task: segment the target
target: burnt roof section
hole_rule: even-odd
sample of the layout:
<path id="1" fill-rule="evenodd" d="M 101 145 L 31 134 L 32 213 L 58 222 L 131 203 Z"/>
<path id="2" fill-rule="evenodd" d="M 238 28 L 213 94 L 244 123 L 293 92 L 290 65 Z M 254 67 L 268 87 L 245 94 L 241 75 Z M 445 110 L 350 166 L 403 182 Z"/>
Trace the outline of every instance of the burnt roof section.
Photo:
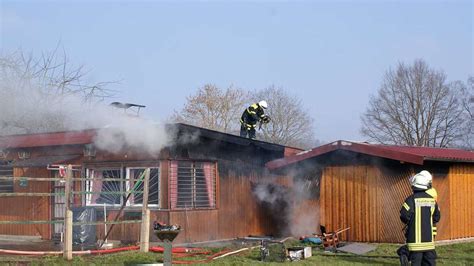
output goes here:
<path id="1" fill-rule="evenodd" d="M 271 161 L 265 165 L 271 170 L 282 168 L 308 159 L 313 158 L 338 150 L 345 150 L 377 157 L 400 161 L 419 165 L 423 165 L 425 161 L 435 161 L 458 162 L 474 163 L 474 152 L 458 149 L 422 147 L 387 145 L 363 143 L 359 142 L 353 142 L 341 140 L 317 147 L 307 151 L 301 152 L 295 155 Z"/>
<path id="2" fill-rule="evenodd" d="M 167 124 L 167 130 L 175 135 L 178 143 L 188 141 L 187 139 L 195 137 L 201 137 L 215 140 L 239 145 L 244 146 L 253 146 L 261 148 L 267 150 L 284 152 L 285 146 L 277 144 L 262 141 L 258 140 L 254 140 L 242 137 L 235 135 L 212 130 L 181 123 L 177 123 L 173 124 Z"/>

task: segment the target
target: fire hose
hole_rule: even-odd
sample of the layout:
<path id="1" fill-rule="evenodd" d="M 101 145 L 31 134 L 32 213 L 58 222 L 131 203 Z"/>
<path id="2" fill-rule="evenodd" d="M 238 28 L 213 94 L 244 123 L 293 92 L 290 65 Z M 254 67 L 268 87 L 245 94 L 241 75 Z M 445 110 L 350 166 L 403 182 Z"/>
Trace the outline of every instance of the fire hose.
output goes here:
<path id="1" fill-rule="evenodd" d="M 139 249 L 139 246 L 126 246 L 128 247 L 123 247 L 104 250 L 94 250 L 76 251 L 72 251 L 73 256 L 74 255 L 100 254 L 118 253 L 117 252 L 137 250 Z M 0 254 L 21 255 L 60 255 L 64 253 L 61 251 L 24 251 L 16 250 L 0 249 Z M 172 253 L 179 254 L 186 254 L 186 253 L 194 255 L 196 254 L 203 255 L 211 253 L 199 248 L 189 248 L 177 247 L 172 249 Z M 161 247 L 157 246 L 155 247 L 150 247 L 149 251 L 161 253 L 165 250 Z"/>

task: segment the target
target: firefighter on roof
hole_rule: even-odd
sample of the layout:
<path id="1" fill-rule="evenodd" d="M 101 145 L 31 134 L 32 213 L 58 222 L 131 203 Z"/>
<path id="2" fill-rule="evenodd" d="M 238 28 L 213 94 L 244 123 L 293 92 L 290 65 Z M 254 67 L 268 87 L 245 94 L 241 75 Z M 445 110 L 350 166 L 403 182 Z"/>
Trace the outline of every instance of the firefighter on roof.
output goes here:
<path id="1" fill-rule="evenodd" d="M 436 256 L 434 240 L 436 233 L 436 224 L 440 219 L 440 212 L 436 200 L 427 191 L 431 186 L 432 180 L 432 176 L 429 172 L 424 170 L 412 177 L 410 181 L 414 193 L 406 199 L 401 208 L 400 213 L 400 217 L 403 223 L 407 224 L 407 229 L 405 234 L 406 238 L 407 247 L 409 251 L 409 258 L 412 264 L 410 265 L 435 265 Z"/>
<path id="2" fill-rule="evenodd" d="M 240 136 L 245 138 L 248 134 L 249 139 L 256 139 L 256 127 L 258 122 L 265 123 L 269 123 L 270 119 L 266 114 L 265 116 L 264 110 L 268 108 L 268 105 L 266 101 L 262 100 L 262 101 L 253 104 L 247 108 L 246 108 L 241 117 L 240 121 L 241 125 Z"/>

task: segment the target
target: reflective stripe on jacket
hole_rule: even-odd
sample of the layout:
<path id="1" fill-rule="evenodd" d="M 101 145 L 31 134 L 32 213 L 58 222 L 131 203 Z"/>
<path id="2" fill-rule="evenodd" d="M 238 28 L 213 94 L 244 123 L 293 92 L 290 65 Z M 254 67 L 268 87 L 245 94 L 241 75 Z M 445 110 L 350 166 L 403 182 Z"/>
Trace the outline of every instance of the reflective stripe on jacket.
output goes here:
<path id="1" fill-rule="evenodd" d="M 264 111 L 262 107 L 261 107 L 256 103 L 254 104 L 253 104 L 247 108 L 246 108 L 241 117 L 241 118 L 240 122 L 248 127 L 256 127 L 258 121 L 263 118 L 265 117 Z"/>
<path id="2" fill-rule="evenodd" d="M 437 191 L 433 188 L 429 188 L 431 189 L 426 190 L 426 193 L 433 197 L 435 200 L 436 202 L 438 197 Z"/>
<path id="3" fill-rule="evenodd" d="M 436 235 L 436 229 L 435 225 L 440 221 L 440 212 L 437 203 L 433 197 L 424 191 L 417 191 L 407 198 L 403 204 L 400 211 L 400 219 L 407 225 L 406 238 L 407 246 L 410 251 L 423 251 L 435 249 L 434 240 L 434 235 Z"/>

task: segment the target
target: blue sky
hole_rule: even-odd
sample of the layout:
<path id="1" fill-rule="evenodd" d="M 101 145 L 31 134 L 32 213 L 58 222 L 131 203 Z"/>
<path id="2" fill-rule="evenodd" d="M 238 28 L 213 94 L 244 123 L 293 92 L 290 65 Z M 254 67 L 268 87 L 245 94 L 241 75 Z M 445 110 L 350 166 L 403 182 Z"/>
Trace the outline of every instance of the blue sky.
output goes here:
<path id="1" fill-rule="evenodd" d="M 54 49 L 59 40 L 74 64 L 87 66 L 92 81 L 121 80 L 110 88 L 120 91 L 115 100 L 145 104 L 145 115 L 162 120 L 184 105 L 186 96 L 195 92 L 197 88 L 207 83 L 212 83 L 222 87 L 232 85 L 250 90 L 261 89 L 273 84 L 284 88 L 303 99 L 304 106 L 315 120 L 315 131 L 318 138 L 327 141 L 339 139 L 364 140 L 360 133 L 360 115 L 364 112 L 370 96 L 376 92 L 385 71 L 400 61 L 411 63 L 415 58 L 424 58 L 433 68 L 445 70 L 449 80 L 466 80 L 469 75 L 473 75 L 473 1 L 305 1 L 301 2 L 239 1 L 228 2 L 190 1 L 167 2 L 156 1 L 1 1 L 0 19 L 1 25 L 0 45 L 1 53 L 9 53 L 20 48 L 37 54 Z"/>

